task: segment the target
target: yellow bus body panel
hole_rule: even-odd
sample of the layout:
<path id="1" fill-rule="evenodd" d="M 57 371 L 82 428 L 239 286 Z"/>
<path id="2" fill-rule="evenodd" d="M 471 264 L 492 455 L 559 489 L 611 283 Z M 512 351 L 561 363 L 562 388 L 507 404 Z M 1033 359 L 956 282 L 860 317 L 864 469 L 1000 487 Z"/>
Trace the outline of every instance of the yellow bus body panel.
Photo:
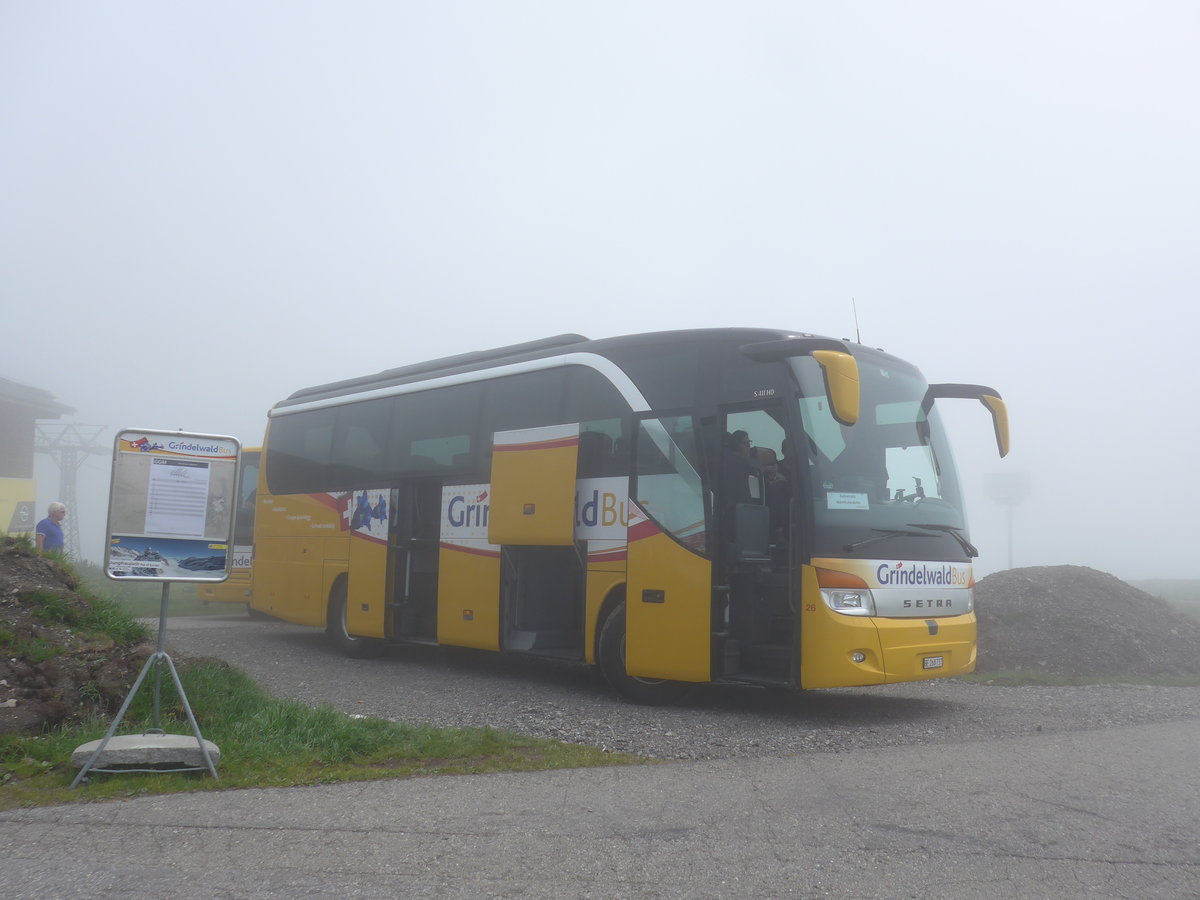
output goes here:
<path id="1" fill-rule="evenodd" d="M 804 689 L 883 684 L 885 680 L 883 656 L 874 619 L 839 614 L 828 608 L 821 598 L 815 568 L 804 565 L 802 577 L 801 658 L 800 686 Z M 858 650 L 867 657 L 863 663 L 854 663 L 850 656 Z"/>
<path id="2" fill-rule="evenodd" d="M 231 570 L 229 577 L 226 581 L 212 584 L 197 584 L 197 594 L 200 600 L 206 603 L 249 603 L 252 595 L 252 584 L 251 569 L 245 568 L 236 568 Z"/>
<path id="3" fill-rule="evenodd" d="M 439 553 L 438 598 L 437 609 L 437 639 L 439 643 L 489 650 L 499 650 L 500 620 L 500 559 L 498 553 L 472 552 L 442 544 Z"/>
<path id="4" fill-rule="evenodd" d="M 547 546 L 570 546 L 574 541 L 574 526 L 578 448 L 578 428 L 576 424 L 574 437 L 564 437 L 521 444 L 497 444 L 493 449 L 488 541 L 496 545 Z M 570 429 L 562 427 L 551 429 L 528 429 L 531 435 L 541 432 L 556 433 Z"/>
<path id="5" fill-rule="evenodd" d="M 328 504 L 308 495 L 271 496 L 265 493 L 265 476 L 260 473 L 260 488 L 256 518 L 255 556 L 251 608 L 293 623 L 322 627 L 326 624 L 326 613 L 329 591 L 336 576 L 345 573 L 348 565 L 348 535 L 340 530 L 340 513 Z"/>
<path id="6" fill-rule="evenodd" d="M 251 607 L 287 621 L 305 625 L 324 626 L 328 594 L 326 572 L 329 558 L 337 560 L 337 571 L 346 572 L 344 540 L 309 540 L 286 538 L 282 539 L 263 539 L 256 547 L 257 558 L 255 582 L 257 589 L 251 597 Z"/>
<path id="7" fill-rule="evenodd" d="M 640 677 L 704 683 L 711 680 L 711 563 L 681 546 L 661 531 L 629 542 L 629 587 L 626 599 L 626 667 L 628 674 Z M 661 602 L 647 602 L 644 591 L 661 592 Z"/>
<path id="8" fill-rule="evenodd" d="M 806 689 L 898 683 L 959 675 L 974 671 L 976 657 L 976 618 L 974 613 L 942 618 L 893 618 L 848 616 L 829 609 L 821 598 L 814 567 L 805 566 L 803 572 L 801 631 L 801 687 Z M 931 669 L 924 668 L 925 658 L 941 656 L 941 667 Z M 852 655 L 857 652 L 865 654 L 864 662 L 854 662 Z"/>
<path id="9" fill-rule="evenodd" d="M 349 577 L 346 611 L 346 627 L 349 634 L 362 637 L 375 638 L 385 638 L 387 586 L 387 544 L 352 536 L 349 542 L 349 571 L 353 574 Z"/>
<path id="10" fill-rule="evenodd" d="M 887 683 L 901 682 L 959 675 L 974 671 L 976 660 L 976 617 L 973 613 L 952 617 L 921 619 L 875 619 L 883 652 Z M 924 668 L 925 659 L 940 656 L 943 662 L 940 667 L 929 669 Z M 931 628 L 936 629 L 936 634 L 930 634 Z"/>

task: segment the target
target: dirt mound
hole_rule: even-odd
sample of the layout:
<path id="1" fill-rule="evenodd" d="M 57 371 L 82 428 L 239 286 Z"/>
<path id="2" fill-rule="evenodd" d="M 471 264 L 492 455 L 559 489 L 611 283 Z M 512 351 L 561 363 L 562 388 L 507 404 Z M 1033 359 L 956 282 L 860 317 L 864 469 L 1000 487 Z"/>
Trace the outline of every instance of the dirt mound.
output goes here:
<path id="1" fill-rule="evenodd" d="M 119 708 L 146 659 L 155 649 L 143 641 L 117 642 L 97 630 L 92 601 L 76 592 L 79 586 L 65 569 L 53 560 L 36 554 L 25 542 L 0 537 L 0 733 L 30 733 L 95 717 L 111 717 Z"/>
<path id="2" fill-rule="evenodd" d="M 975 606 L 978 619 L 978 672 L 983 673 L 1033 671 L 1072 677 L 1141 676 L 1200 677 L 1200 623 L 1175 610 L 1165 602 L 1109 575 L 1086 567 L 1060 566 L 1013 569 L 989 575 L 975 586 Z"/>

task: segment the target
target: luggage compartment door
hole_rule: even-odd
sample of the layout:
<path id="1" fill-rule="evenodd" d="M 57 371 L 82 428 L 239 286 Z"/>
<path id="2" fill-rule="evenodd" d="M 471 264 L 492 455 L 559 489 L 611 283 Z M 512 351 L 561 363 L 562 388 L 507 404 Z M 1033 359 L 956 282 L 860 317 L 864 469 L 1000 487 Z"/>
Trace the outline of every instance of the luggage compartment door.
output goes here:
<path id="1" fill-rule="evenodd" d="M 568 546 L 574 544 L 575 486 L 579 439 L 579 424 L 568 424 L 495 433 L 493 445 L 488 541 L 497 545 L 534 546 Z"/>

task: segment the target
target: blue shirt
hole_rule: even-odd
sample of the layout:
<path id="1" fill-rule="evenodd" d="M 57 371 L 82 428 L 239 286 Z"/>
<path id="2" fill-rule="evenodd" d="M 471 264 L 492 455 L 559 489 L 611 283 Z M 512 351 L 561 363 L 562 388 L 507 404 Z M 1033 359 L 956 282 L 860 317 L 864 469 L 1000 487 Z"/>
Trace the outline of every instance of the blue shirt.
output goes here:
<path id="1" fill-rule="evenodd" d="M 39 522 L 36 527 L 36 533 L 43 536 L 43 544 L 42 549 L 45 551 L 64 550 L 64 538 L 63 531 L 60 525 L 48 517 Z"/>

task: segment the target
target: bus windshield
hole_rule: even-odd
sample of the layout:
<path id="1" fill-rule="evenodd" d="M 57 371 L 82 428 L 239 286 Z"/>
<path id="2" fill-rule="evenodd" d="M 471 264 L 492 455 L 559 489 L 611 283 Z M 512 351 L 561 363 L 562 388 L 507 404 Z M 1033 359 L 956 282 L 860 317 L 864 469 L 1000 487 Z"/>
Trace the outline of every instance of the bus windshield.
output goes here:
<path id="1" fill-rule="evenodd" d="M 801 387 L 800 415 L 808 445 L 808 464 L 816 556 L 843 556 L 862 547 L 864 556 L 876 555 L 881 551 L 867 548 L 889 535 L 940 538 L 921 543 L 920 555 L 933 558 L 974 555 L 965 534 L 966 516 L 951 451 L 936 408 L 922 409 L 928 383 L 914 367 L 885 357 L 859 357 L 862 408 L 858 422 L 849 428 L 838 423 L 830 412 L 817 364 L 803 357 L 790 361 Z M 885 555 L 900 555 L 899 547 L 886 547 Z"/>

